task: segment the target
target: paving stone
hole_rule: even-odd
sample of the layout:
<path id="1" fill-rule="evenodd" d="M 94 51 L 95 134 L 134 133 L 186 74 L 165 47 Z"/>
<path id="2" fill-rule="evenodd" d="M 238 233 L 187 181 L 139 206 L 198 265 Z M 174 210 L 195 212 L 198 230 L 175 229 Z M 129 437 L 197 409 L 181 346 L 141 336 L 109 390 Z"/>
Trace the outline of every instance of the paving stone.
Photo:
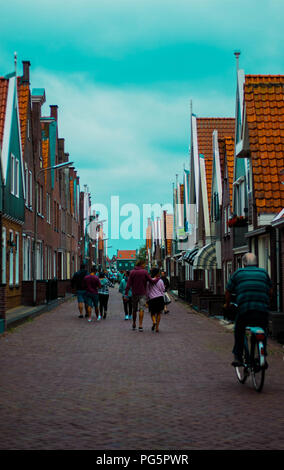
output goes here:
<path id="1" fill-rule="evenodd" d="M 162 316 L 159 334 L 152 333 L 150 314 L 145 312 L 143 333 L 131 330 L 131 322 L 124 320 L 121 297 L 116 287 L 111 290 L 109 315 L 106 320 L 89 323 L 85 319 L 79 319 L 76 301 L 69 301 L 0 337 L 0 358 L 1 376 L 0 399 L 0 449 L 75 450 L 93 450 L 248 449 L 283 449 L 283 426 L 284 422 L 282 398 L 284 390 L 283 347 L 269 339 L 269 367 L 264 388 L 260 394 L 254 391 L 250 382 L 242 386 L 237 381 L 231 366 L 233 337 L 231 330 L 217 320 L 191 310 L 187 304 L 174 300 L 170 305 L 170 314 Z"/>

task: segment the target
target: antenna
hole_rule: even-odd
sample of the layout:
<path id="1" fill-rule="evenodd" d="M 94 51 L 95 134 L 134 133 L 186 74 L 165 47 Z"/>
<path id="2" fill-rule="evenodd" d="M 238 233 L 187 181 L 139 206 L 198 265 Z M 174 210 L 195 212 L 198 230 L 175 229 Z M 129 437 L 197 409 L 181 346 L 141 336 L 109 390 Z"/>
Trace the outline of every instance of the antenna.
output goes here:
<path id="1" fill-rule="evenodd" d="M 235 51 L 234 54 L 236 58 L 237 70 L 238 72 L 239 68 L 239 57 L 241 53 L 240 51 Z"/>
<path id="2" fill-rule="evenodd" d="M 17 76 L 17 52 L 14 52 L 14 60 L 15 72 L 15 76 Z"/>

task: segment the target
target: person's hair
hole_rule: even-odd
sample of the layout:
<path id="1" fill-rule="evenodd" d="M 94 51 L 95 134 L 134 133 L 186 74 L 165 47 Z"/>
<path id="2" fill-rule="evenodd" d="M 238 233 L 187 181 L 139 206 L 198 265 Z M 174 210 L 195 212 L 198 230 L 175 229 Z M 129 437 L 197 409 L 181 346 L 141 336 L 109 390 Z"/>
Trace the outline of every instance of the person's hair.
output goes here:
<path id="1" fill-rule="evenodd" d="M 104 272 L 100 272 L 99 276 L 100 278 L 104 278 L 105 277 L 105 273 Z"/>
<path id="2" fill-rule="evenodd" d="M 257 257 L 252 253 L 246 253 L 242 258 L 242 262 L 244 266 L 257 266 Z"/>
<path id="3" fill-rule="evenodd" d="M 96 266 L 92 266 L 90 270 L 91 273 L 96 273 L 96 269 L 97 271 Z"/>
<path id="4" fill-rule="evenodd" d="M 141 266 L 145 265 L 145 260 L 140 259 L 140 261 L 139 259 L 136 263 L 136 266 Z"/>
<path id="5" fill-rule="evenodd" d="M 82 263 L 80 266 L 80 268 L 81 270 L 86 269 L 86 265 Z"/>
<path id="6" fill-rule="evenodd" d="M 158 273 L 159 274 L 160 271 L 159 268 L 155 267 L 151 269 L 151 277 L 155 277 Z"/>

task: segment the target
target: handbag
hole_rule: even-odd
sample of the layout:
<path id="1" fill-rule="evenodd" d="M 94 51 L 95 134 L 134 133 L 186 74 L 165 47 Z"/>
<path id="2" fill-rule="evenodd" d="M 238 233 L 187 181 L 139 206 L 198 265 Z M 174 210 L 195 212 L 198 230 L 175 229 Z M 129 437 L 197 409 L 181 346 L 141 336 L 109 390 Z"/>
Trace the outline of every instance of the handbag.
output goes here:
<path id="1" fill-rule="evenodd" d="M 164 301 L 165 305 L 167 305 L 171 303 L 171 300 L 168 294 L 166 293 L 164 293 Z"/>

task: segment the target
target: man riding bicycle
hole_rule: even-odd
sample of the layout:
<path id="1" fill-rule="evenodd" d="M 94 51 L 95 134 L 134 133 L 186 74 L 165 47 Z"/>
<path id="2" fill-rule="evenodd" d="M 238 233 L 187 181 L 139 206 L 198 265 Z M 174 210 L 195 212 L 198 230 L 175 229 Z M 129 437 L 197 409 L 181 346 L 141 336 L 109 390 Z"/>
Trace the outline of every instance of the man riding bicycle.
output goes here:
<path id="1" fill-rule="evenodd" d="M 246 326 L 257 326 L 262 328 L 266 331 L 268 327 L 268 316 L 270 301 L 272 294 L 272 284 L 269 275 L 264 269 L 257 267 L 257 257 L 252 253 L 248 253 L 243 256 L 242 261 L 244 267 L 239 269 L 233 273 L 227 284 L 225 295 L 226 299 L 225 308 L 229 308 L 232 294 L 236 295 L 236 303 L 238 307 L 237 315 L 235 321 L 234 346 L 233 350 L 234 358 L 233 366 L 237 366 L 243 364 L 243 354 L 245 330 Z"/>

